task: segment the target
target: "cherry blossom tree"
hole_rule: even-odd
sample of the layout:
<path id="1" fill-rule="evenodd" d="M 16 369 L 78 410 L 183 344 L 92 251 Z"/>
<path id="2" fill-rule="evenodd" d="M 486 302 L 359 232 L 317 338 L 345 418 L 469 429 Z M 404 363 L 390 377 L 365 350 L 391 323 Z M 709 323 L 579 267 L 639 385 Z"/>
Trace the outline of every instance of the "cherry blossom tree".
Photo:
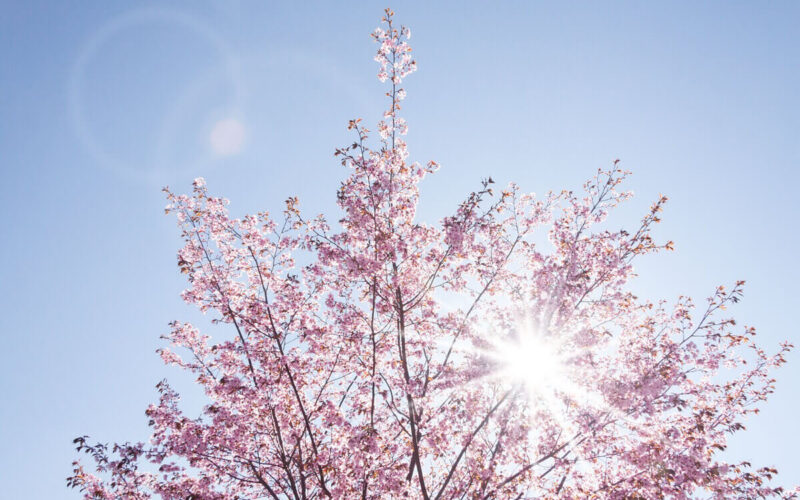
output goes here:
<path id="1" fill-rule="evenodd" d="M 400 116 L 404 78 L 416 69 L 405 27 L 397 28 L 389 9 L 373 36 L 378 44 L 379 79 L 387 84 L 388 107 L 378 125 L 376 147 L 360 119 L 349 122 L 355 141 L 334 154 L 350 172 L 336 193 L 341 218 L 333 225 L 325 216 L 307 217 L 292 197 L 281 214 L 258 213 L 237 219 L 228 215 L 227 200 L 211 195 L 200 178 L 188 196 L 166 190 L 168 213 L 176 215 L 185 244 L 178 254 L 178 266 L 189 280 L 182 298 L 214 318 L 231 336 L 214 341 L 189 323 L 173 322 L 160 355 L 165 362 L 191 372 L 209 400 L 199 416 L 188 416 L 180 410 L 178 393 L 164 380 L 157 385 L 161 399 L 146 410 L 153 433 L 149 443 L 91 445 L 84 436 L 74 442 L 95 463 L 89 468 L 77 460 L 68 484 L 90 498 L 240 499 L 385 498 L 461 499 L 580 498 L 791 498 L 797 494 L 773 485 L 774 469 L 724 461 L 727 440 L 774 390 L 770 370 L 784 363 L 788 342 L 771 355 L 753 344 L 754 329 L 740 328 L 722 312 L 741 298 L 743 281 L 717 291 L 699 308 L 686 296 L 671 304 L 638 299 L 628 288 L 636 257 L 673 247 L 650 236 L 666 198 L 660 197 L 633 231 L 603 229 L 609 212 L 632 195 L 619 187 L 627 175 L 615 163 L 586 182 L 581 193 L 566 191 L 537 198 L 512 185 L 500 190 L 489 177 L 436 227 L 417 221 L 418 184 L 439 165 L 411 163 L 403 137 L 408 127 Z"/>

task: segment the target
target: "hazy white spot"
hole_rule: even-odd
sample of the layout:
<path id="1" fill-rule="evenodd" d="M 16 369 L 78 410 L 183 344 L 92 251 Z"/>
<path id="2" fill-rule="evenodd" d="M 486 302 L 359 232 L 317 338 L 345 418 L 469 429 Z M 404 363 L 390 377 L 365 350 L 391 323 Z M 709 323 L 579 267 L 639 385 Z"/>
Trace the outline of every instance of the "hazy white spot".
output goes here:
<path id="1" fill-rule="evenodd" d="M 69 112 L 74 132 L 97 166 L 109 169 L 126 179 L 153 181 L 159 186 L 165 183 L 161 176 L 168 172 L 164 168 L 174 169 L 178 165 L 188 165 L 196 172 L 197 162 L 184 161 L 167 161 L 164 157 L 165 144 L 170 145 L 172 137 L 165 137 L 163 130 L 165 126 L 177 127 L 168 120 L 177 120 L 177 108 L 173 106 L 165 113 L 158 145 L 154 152 L 155 158 L 149 163 L 143 163 L 140 158 L 135 160 L 115 155 L 97 136 L 86 109 L 87 99 L 85 84 L 88 77 L 87 69 L 97 63 L 108 62 L 104 49 L 110 40 L 125 37 L 139 32 L 138 27 L 165 24 L 171 28 L 183 28 L 209 43 L 221 59 L 223 68 L 222 76 L 229 80 L 233 87 L 232 101 L 225 105 L 237 108 L 242 106 L 244 89 L 238 61 L 229 43 L 207 24 L 182 11 L 158 8 L 147 8 L 139 10 L 132 10 L 110 20 L 93 33 L 82 47 L 71 69 L 68 87 Z M 207 130 L 207 121 L 197 121 L 196 125 L 202 126 L 201 130 L 193 129 L 195 141 L 203 138 L 196 133 L 204 134 Z M 201 157 L 203 162 L 213 159 L 206 149 Z M 187 104 L 196 104 L 195 90 L 188 96 L 194 100 Z M 117 91 L 125 90 L 121 87 Z"/>
<path id="2" fill-rule="evenodd" d="M 245 141 L 245 129 L 242 123 L 236 119 L 232 118 L 228 118 L 220 120 L 214 124 L 209 136 L 209 139 L 212 150 L 219 155 L 233 155 L 241 152 Z"/>

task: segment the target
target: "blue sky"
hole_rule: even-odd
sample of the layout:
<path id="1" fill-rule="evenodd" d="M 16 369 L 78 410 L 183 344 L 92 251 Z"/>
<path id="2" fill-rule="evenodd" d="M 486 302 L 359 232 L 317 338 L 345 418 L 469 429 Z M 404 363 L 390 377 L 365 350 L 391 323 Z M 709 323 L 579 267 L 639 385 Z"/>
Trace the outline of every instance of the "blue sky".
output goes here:
<path id="1" fill-rule="evenodd" d="M 170 320 L 198 317 L 178 296 L 183 283 L 174 263 L 179 235 L 172 219 L 163 215 L 163 184 L 185 192 L 194 176 L 205 176 L 212 191 L 231 198 L 233 214 L 280 208 L 285 197 L 297 195 L 308 212 L 332 211 L 338 182 L 346 173 L 331 156 L 335 147 L 349 143 L 346 121 L 357 116 L 375 124 L 384 106 L 369 33 L 379 21 L 383 4 L 227 2 L 31 2 L 0 4 L 0 232 L 0 329 L 4 347 L 0 364 L 0 491 L 9 498 L 73 498 L 63 487 L 74 455 L 70 439 L 84 433 L 104 441 L 146 439 L 145 407 L 156 398 L 155 384 L 165 376 L 182 388 L 191 382 L 163 364 L 154 352 Z M 577 187 L 596 170 L 619 158 L 634 174 L 628 185 L 638 196 L 618 211 L 611 224 L 631 226 L 661 191 L 671 198 L 656 236 L 676 241 L 676 252 L 642 260 L 634 287 L 644 298 L 707 297 L 716 285 L 748 280 L 744 302 L 732 310 L 740 323 L 756 325 L 763 344 L 773 349 L 781 339 L 797 340 L 797 200 L 800 117 L 800 4 L 784 2 L 465 3 L 395 2 L 398 21 L 411 27 L 419 71 L 407 80 L 408 141 L 413 159 L 439 161 L 443 169 L 424 183 L 421 219 L 437 221 L 485 176 L 503 183 L 513 180 L 530 192 Z M 761 415 L 748 421 L 748 431 L 731 440 L 731 456 L 780 468 L 785 484 L 800 476 L 796 394 L 800 391 L 800 357 L 792 353 L 789 365 L 778 373 L 778 390 Z M 187 406 L 200 404 L 190 391 Z"/>

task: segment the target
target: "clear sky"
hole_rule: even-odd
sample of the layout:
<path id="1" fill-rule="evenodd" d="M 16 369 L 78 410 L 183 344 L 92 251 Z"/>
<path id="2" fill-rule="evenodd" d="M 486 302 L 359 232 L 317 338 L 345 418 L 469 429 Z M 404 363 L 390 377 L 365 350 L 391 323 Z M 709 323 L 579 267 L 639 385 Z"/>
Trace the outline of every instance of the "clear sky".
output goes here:
<path id="1" fill-rule="evenodd" d="M 177 297 L 184 284 L 175 264 L 179 242 L 174 220 L 163 215 L 162 185 L 186 192 L 193 177 L 205 176 L 212 191 L 230 198 L 234 215 L 264 209 L 279 210 L 285 197 L 298 194 L 305 211 L 331 211 L 338 182 L 346 173 L 331 156 L 335 147 L 349 143 L 346 121 L 357 116 L 375 124 L 384 105 L 369 33 L 378 24 L 384 4 L 235 2 L 4 2 L 0 2 L 0 335 L 0 496 L 7 498 L 75 498 L 64 487 L 73 455 L 71 438 L 85 433 L 104 441 L 143 440 L 148 436 L 144 408 L 158 397 L 153 385 L 166 376 L 182 388 L 190 382 L 174 369 L 165 368 L 155 353 L 169 321 L 198 316 Z M 800 3 L 764 2 L 464 3 L 395 2 L 398 21 L 411 27 L 419 71 L 407 79 L 408 140 L 413 160 L 437 160 L 443 168 L 424 183 L 421 218 L 434 223 L 487 175 L 502 183 L 514 180 L 530 192 L 577 187 L 595 171 L 619 158 L 634 174 L 628 185 L 638 196 L 616 213 L 613 224 L 631 226 L 661 191 L 671 198 L 656 236 L 676 241 L 676 252 L 641 260 L 635 290 L 648 298 L 706 297 L 717 285 L 747 279 L 745 300 L 732 311 L 740 323 L 756 325 L 763 344 L 773 350 L 781 339 L 797 340 L 798 161 L 800 157 Z M 731 440 L 731 456 L 778 467 L 786 484 L 800 478 L 797 395 L 800 391 L 800 356 L 794 354 L 778 375 L 778 390 L 761 415 L 749 421 L 747 432 Z M 201 404 L 190 392 L 188 407 Z"/>

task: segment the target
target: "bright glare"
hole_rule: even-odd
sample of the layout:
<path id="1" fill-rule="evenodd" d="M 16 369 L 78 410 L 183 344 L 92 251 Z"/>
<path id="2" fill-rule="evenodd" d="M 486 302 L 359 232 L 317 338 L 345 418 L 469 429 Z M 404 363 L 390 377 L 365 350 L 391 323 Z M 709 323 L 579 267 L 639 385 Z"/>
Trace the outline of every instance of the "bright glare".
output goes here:
<path id="1" fill-rule="evenodd" d="M 575 363 L 574 350 L 557 335 L 546 335 L 537 330 L 531 321 L 524 320 L 519 322 L 513 334 L 500 341 L 494 342 L 491 349 L 485 352 L 497 366 L 496 375 L 514 384 L 520 385 L 531 404 L 545 410 L 554 416 L 565 425 L 569 426 L 568 408 L 578 405 L 599 408 L 607 408 L 601 395 L 587 385 L 579 382 L 581 378 Z"/>
<path id="2" fill-rule="evenodd" d="M 245 128 L 241 122 L 233 118 L 219 120 L 213 127 L 209 137 L 209 141 L 212 149 L 215 153 L 225 156 L 236 154 L 242 150 L 245 140 Z"/>
<path id="3" fill-rule="evenodd" d="M 537 393 L 558 391 L 567 382 L 565 370 L 557 348 L 550 342 L 542 336 L 534 332 L 523 332 L 519 338 L 498 345 L 494 354 L 498 363 L 502 366 L 501 371 L 503 375 L 517 382 L 521 382 L 529 392 Z"/>

